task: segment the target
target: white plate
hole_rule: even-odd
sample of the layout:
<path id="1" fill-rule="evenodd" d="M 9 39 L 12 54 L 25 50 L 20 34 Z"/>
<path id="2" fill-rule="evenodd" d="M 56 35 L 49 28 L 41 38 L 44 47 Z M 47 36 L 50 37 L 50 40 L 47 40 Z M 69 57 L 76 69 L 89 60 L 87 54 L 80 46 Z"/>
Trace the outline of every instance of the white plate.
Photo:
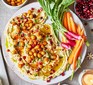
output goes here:
<path id="1" fill-rule="evenodd" d="M 55 84 L 64 80 L 71 76 L 72 72 L 71 70 L 65 72 L 65 76 L 59 76 L 53 79 L 48 83 L 46 81 L 40 80 L 33 80 L 29 79 L 26 75 L 21 74 L 15 65 L 10 59 L 8 53 L 6 51 L 5 43 L 5 39 L 6 37 L 4 33 L 3 32 L 2 39 L 2 45 L 4 56 L 5 59 L 10 68 L 21 78 L 26 81 L 31 83 L 43 85 L 50 84 Z M 6 30 L 10 21 L 13 17 L 17 16 L 24 12 L 26 12 L 33 7 L 36 8 L 40 8 L 41 7 L 39 3 L 37 2 L 33 2 L 35 3 L 32 3 L 22 8 L 16 12 L 8 22 L 5 29 Z M 78 17 L 71 11 L 71 12 L 76 23 L 80 24 L 83 29 L 84 27 L 82 23 Z M 87 49 L 87 48 L 84 44 L 82 52 L 82 60 L 81 60 L 83 63 L 83 59 L 84 60 Z"/>

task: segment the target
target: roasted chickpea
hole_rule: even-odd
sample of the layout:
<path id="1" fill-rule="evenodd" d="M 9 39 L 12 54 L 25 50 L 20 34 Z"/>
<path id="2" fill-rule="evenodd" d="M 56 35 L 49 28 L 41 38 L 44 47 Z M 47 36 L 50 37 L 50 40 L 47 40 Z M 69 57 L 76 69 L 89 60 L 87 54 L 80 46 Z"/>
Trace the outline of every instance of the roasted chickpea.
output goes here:
<path id="1" fill-rule="evenodd" d="M 30 19 L 34 18 L 33 17 L 32 13 L 30 16 L 29 14 Z"/>
<path id="2" fill-rule="evenodd" d="M 26 0 L 22 0 L 22 4 L 24 1 Z"/>
<path id="3" fill-rule="evenodd" d="M 16 54 L 18 52 L 15 50 L 16 49 L 12 50 L 12 54 Z"/>
<path id="4" fill-rule="evenodd" d="M 32 39 L 31 41 L 30 39 L 29 44 L 32 45 L 33 43 Z"/>
<path id="5" fill-rule="evenodd" d="M 39 48 L 38 51 L 42 51 L 42 48 Z"/>
<path id="6" fill-rule="evenodd" d="M 31 45 L 26 46 L 29 48 L 31 48 Z"/>
<path id="7" fill-rule="evenodd" d="M 41 58 L 42 56 L 39 52 L 38 54 L 38 58 Z"/>
<path id="8" fill-rule="evenodd" d="M 45 41 L 44 40 L 43 45 L 47 45 L 47 42 Z"/>
<path id="9" fill-rule="evenodd" d="M 27 16 L 27 13 L 23 13 L 23 16 Z"/>
<path id="10" fill-rule="evenodd" d="M 28 27 L 30 25 L 27 23 L 25 23 L 25 26 Z"/>
<path id="11" fill-rule="evenodd" d="M 41 48 L 44 48 L 44 46 L 45 45 L 41 44 Z"/>
<path id="12" fill-rule="evenodd" d="M 35 49 L 39 49 L 40 47 L 40 45 L 36 45 L 35 48 Z"/>
<path id="13" fill-rule="evenodd" d="M 31 51 L 30 50 L 29 55 L 33 55 L 33 52 Z"/>
<path id="14" fill-rule="evenodd" d="M 14 46 L 15 46 L 19 43 L 16 41 L 13 42 Z"/>
<path id="15" fill-rule="evenodd" d="M 11 4 L 13 6 L 15 6 L 15 2 L 12 1 Z"/>
<path id="16" fill-rule="evenodd" d="M 31 61 L 32 60 L 30 56 L 28 56 L 27 58 L 26 56 L 26 60 L 29 64 Z"/>
<path id="17" fill-rule="evenodd" d="M 32 13 L 31 10 L 28 10 L 28 14 L 31 14 Z"/>
<path id="18" fill-rule="evenodd" d="M 38 65 L 39 68 L 42 68 L 44 66 L 42 65 Z"/>
<path id="19" fill-rule="evenodd" d="M 38 56 L 37 55 L 36 51 L 34 54 L 34 57 Z"/>
<path id="20" fill-rule="evenodd" d="M 30 50 L 30 48 L 26 48 L 26 52 L 29 52 Z"/>
<path id="21" fill-rule="evenodd" d="M 30 50 L 34 53 L 37 51 L 34 49 Z"/>
<path id="22" fill-rule="evenodd" d="M 26 28 L 26 26 L 23 26 L 22 29 L 25 30 Z"/>
<path id="23" fill-rule="evenodd" d="M 17 0 L 17 2 L 21 2 L 21 0 Z"/>
<path id="24" fill-rule="evenodd" d="M 18 67 L 21 68 L 25 65 L 23 64 L 18 63 Z"/>
<path id="25" fill-rule="evenodd" d="M 48 62 L 50 60 L 48 58 L 44 58 L 44 62 Z"/>
<path id="26" fill-rule="evenodd" d="M 56 59 L 56 57 L 58 56 L 55 55 L 51 56 L 51 59 Z"/>
<path id="27" fill-rule="evenodd" d="M 42 39 L 42 35 L 39 35 L 38 38 L 40 41 Z"/>
<path id="28" fill-rule="evenodd" d="M 25 44 L 23 41 L 20 41 L 19 44 L 22 48 Z"/>
<path id="29" fill-rule="evenodd" d="M 17 2 L 17 6 L 21 5 L 22 3 L 23 2 L 19 2 L 18 4 Z"/>
<path id="30" fill-rule="evenodd" d="M 37 38 L 35 35 L 31 35 L 31 39 L 34 40 Z"/>
<path id="31" fill-rule="evenodd" d="M 39 52 L 43 55 L 46 53 L 43 51 Z"/>
<path id="32" fill-rule="evenodd" d="M 12 0 L 7 0 L 7 2 L 10 2 Z"/>
<path id="33" fill-rule="evenodd" d="M 30 29 L 33 25 L 32 23 L 29 23 L 29 24 Z"/>
<path id="34" fill-rule="evenodd" d="M 35 59 L 34 58 L 33 54 L 31 57 L 30 55 L 31 59 Z"/>

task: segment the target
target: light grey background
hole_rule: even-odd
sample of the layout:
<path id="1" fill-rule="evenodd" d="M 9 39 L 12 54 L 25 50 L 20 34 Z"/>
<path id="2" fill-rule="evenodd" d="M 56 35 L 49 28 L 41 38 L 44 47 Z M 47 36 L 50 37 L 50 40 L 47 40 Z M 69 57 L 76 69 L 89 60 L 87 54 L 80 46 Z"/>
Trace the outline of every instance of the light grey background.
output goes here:
<path id="1" fill-rule="evenodd" d="M 0 38 L 2 34 L 5 26 L 7 22 L 11 17 L 17 10 L 12 10 L 6 7 L 1 1 L 1 0 L 0 1 Z M 82 70 L 83 70 L 87 68 L 90 69 L 88 68 L 92 68 L 93 70 L 93 60 L 88 60 L 86 57 L 84 61 L 82 64 L 81 68 L 76 71 L 78 72 L 76 72 L 73 80 L 71 81 L 68 79 L 62 82 L 63 83 L 68 83 L 70 85 L 79 85 L 78 80 L 78 76 Z M 6 64 L 6 68 L 10 82 L 10 85 L 33 85 L 29 83 L 24 81 L 17 76 Z M 87 33 L 89 42 L 91 43 L 90 47 L 88 47 L 88 51 L 90 52 L 91 51 L 92 53 L 93 47 L 93 43 L 92 45 L 93 41 L 93 36 L 91 31 L 90 33 L 90 29 L 93 29 L 93 20 L 91 21 L 83 21 L 83 23 L 87 22 L 88 24 L 89 25 L 85 26 Z M 26 4 L 28 4 L 32 2 L 37 1 L 35 0 L 28 0 L 30 1 Z M 71 6 L 72 11 L 73 10 L 73 6 Z M 0 69 L 2 69 L 1 66 Z M 4 83 L 4 80 L 3 81 Z"/>

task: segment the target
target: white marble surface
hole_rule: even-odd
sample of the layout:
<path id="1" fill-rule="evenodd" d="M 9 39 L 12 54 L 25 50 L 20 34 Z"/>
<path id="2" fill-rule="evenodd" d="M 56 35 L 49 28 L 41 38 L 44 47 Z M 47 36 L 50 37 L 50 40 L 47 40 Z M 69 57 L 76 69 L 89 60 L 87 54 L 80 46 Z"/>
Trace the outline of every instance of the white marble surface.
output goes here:
<path id="1" fill-rule="evenodd" d="M 0 1 L 0 38 L 2 34 L 5 26 L 10 17 L 18 10 L 13 10 L 9 9 L 6 7 L 5 6 L 1 1 L 1 0 Z M 73 80 L 71 81 L 68 79 L 62 82 L 63 83 L 68 83 L 70 85 L 79 85 L 78 80 L 78 76 L 80 72 L 84 69 L 88 68 L 92 68 L 93 70 L 93 60 L 89 60 L 86 58 L 82 64 L 81 68 L 76 71 L 78 72 L 76 72 Z M 10 85 L 33 85 L 20 79 L 6 64 L 6 67 L 8 74 L 10 82 Z M 91 51 L 92 53 L 93 47 L 93 43 L 92 45 L 93 41 L 93 36 L 91 32 L 90 33 L 90 29 L 93 29 L 93 20 L 91 21 L 87 21 L 88 24 L 89 25 L 85 26 L 87 33 L 88 37 L 88 41 L 89 40 L 91 44 L 89 48 L 88 46 L 88 51 L 90 52 Z M 29 3 L 30 3 L 34 1 L 37 1 L 35 0 L 29 0 L 28 4 Z M 85 23 L 85 21 L 82 22 Z M 73 8 L 72 6 L 71 8 Z"/>

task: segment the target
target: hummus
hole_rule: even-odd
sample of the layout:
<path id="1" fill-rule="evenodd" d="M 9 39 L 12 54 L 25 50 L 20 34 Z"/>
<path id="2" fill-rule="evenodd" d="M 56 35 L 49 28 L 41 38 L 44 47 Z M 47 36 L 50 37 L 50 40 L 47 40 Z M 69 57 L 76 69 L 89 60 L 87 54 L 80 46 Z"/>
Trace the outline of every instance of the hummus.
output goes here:
<path id="1" fill-rule="evenodd" d="M 36 9 L 32 10 L 30 10 L 26 13 L 23 13 L 23 14 L 16 17 L 11 20 L 8 26 L 8 28 L 6 34 L 6 45 L 7 51 L 10 55 L 11 60 L 12 60 L 21 72 L 29 77 L 29 78 L 34 79 L 41 79 L 46 80 L 52 76 L 52 78 L 53 78 L 60 75 L 65 70 L 67 63 L 67 58 L 69 55 L 69 51 L 61 47 L 56 41 L 54 36 L 52 32 L 52 27 L 48 24 L 44 24 L 44 20 L 45 21 L 47 17 L 44 11 L 38 12 L 38 10 Z"/>
<path id="2" fill-rule="evenodd" d="M 82 78 L 82 85 L 93 85 L 93 70 L 90 70 L 86 71 Z"/>

